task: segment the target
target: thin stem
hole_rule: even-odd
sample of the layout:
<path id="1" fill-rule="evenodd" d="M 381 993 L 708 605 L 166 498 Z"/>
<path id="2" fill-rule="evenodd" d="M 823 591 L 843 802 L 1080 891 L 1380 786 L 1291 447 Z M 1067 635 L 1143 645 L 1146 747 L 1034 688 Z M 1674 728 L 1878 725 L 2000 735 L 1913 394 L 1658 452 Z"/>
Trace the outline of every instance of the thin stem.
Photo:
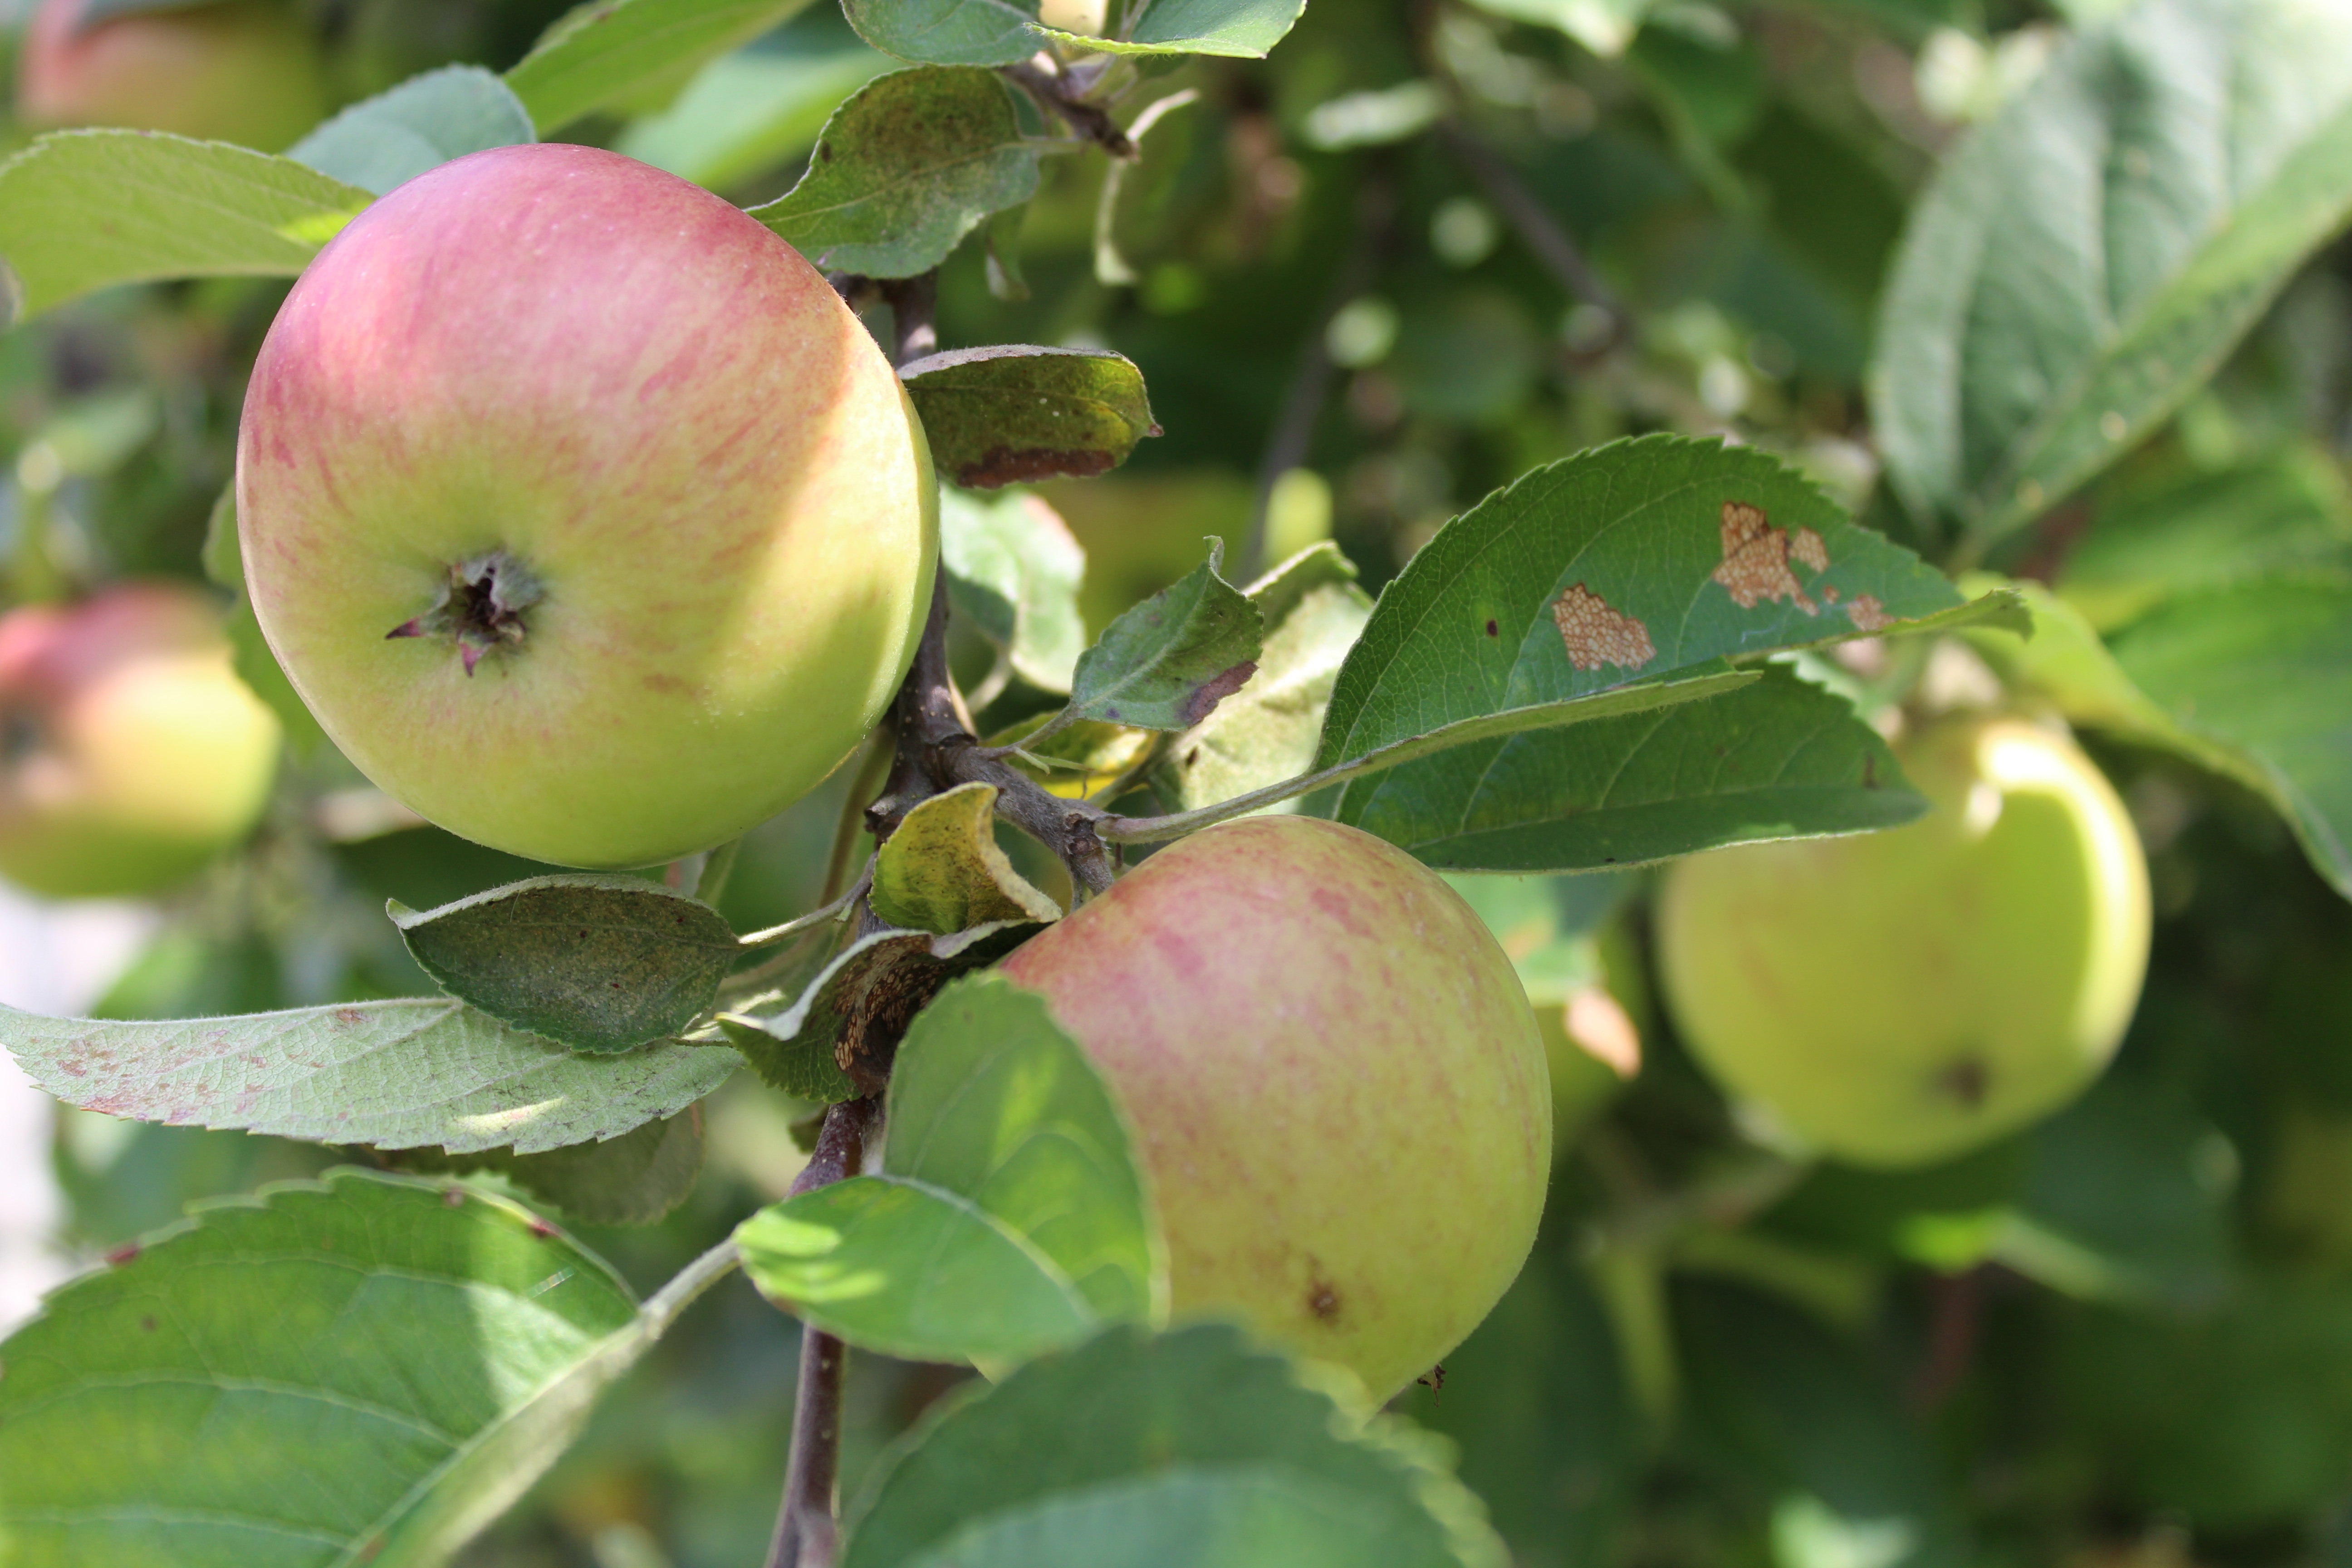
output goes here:
<path id="1" fill-rule="evenodd" d="M 838 1545 L 834 1498 L 837 1481 L 845 1346 L 835 1337 L 804 1324 L 790 1455 L 782 1500 L 766 1568 L 833 1568 Z M 792 1185 L 790 1196 L 797 1196 L 856 1174 L 874 1116 L 874 1103 L 861 1100 L 836 1104 L 828 1110 L 809 1163 Z"/>
<path id="2" fill-rule="evenodd" d="M 1591 267 L 1574 240 L 1497 153 L 1457 120 L 1441 119 L 1434 129 L 1437 138 L 1476 183 L 1524 245 L 1571 296 L 1607 313 L 1612 324 L 1612 345 L 1630 336 L 1631 314 Z"/>
<path id="3" fill-rule="evenodd" d="M 797 942 L 793 947 L 752 967 L 729 976 L 721 987 L 719 1011 L 728 1011 L 765 989 L 772 981 L 794 970 L 800 963 L 803 950 Z M 870 888 L 876 860 L 870 856 L 864 871 L 850 889 L 824 910 L 801 918 L 803 922 L 812 921 L 814 914 L 828 913 L 835 920 L 856 905 Z M 819 928 L 814 923 L 804 924 L 800 935 L 805 937 Z"/>
<path id="4" fill-rule="evenodd" d="M 709 853 L 691 895 L 705 903 L 715 906 L 723 895 L 738 862 L 743 840 L 740 837 L 723 844 Z"/>
<path id="5" fill-rule="evenodd" d="M 749 934 L 738 939 L 739 949 L 749 950 L 772 946 L 839 918 L 847 911 L 852 902 L 870 887 L 869 876 L 861 878 L 852 889 L 829 903 L 782 925 Z"/>
<path id="6" fill-rule="evenodd" d="M 1002 74 L 1024 89 L 1040 107 L 1062 119 L 1084 138 L 1099 145 L 1113 158 L 1127 160 L 1138 156 L 1134 142 L 1106 110 L 1077 96 L 1081 85 L 1067 76 L 1050 71 L 1030 60 L 1002 68 Z"/>
<path id="7" fill-rule="evenodd" d="M 740 1255 L 731 1237 L 700 1256 L 641 1305 L 639 1315 L 640 1325 L 650 1333 L 656 1336 L 667 1330 L 683 1311 L 712 1286 L 740 1265 Z"/>
<path id="8" fill-rule="evenodd" d="M 888 777 L 895 749 L 893 729 L 887 724 L 877 731 L 851 780 L 830 846 L 820 900 L 829 904 L 840 896 L 850 873 L 856 844 L 866 827 L 866 811 Z"/>

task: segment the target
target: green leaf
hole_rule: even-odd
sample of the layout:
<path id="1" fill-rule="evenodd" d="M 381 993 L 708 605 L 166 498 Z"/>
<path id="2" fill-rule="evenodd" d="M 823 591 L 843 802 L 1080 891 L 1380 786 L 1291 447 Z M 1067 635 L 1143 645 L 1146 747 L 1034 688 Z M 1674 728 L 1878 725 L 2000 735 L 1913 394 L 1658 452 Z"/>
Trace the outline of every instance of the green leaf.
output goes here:
<path id="1" fill-rule="evenodd" d="M 236 1129 L 309 1141 L 395 1149 L 434 1144 L 459 1153 L 507 1147 L 525 1154 L 621 1135 L 648 1121 L 675 1115 L 717 1089 L 741 1063 L 733 1050 L 674 1041 L 620 1057 L 581 1056 L 445 998 L 355 1003 L 245 1016 L 133 1022 L 50 1019 L 0 1007 L 0 1039 L 39 1086 L 70 1106 L 168 1125 Z"/>
<path id="2" fill-rule="evenodd" d="M 2127 450 L 2200 386 L 2304 260 L 2352 213 L 2352 9 L 2286 0 L 2144 0 L 2082 37 L 1948 158 L 1913 213 L 1884 299 L 1871 388 L 1874 426 L 1895 486 L 1917 515 L 1953 519 L 1981 542 L 2020 528 Z"/>
<path id="3" fill-rule="evenodd" d="M 614 144 L 615 150 L 709 188 L 726 189 L 789 163 L 812 147 L 835 106 L 896 63 L 856 40 L 824 37 L 803 41 L 797 26 L 709 62 L 666 110 L 634 121 Z"/>
<path id="4" fill-rule="evenodd" d="M 1261 648 L 1261 617 L 1255 605 L 1220 575 L 1223 542 L 1212 540 L 1209 560 L 1176 584 L 1121 614 L 1079 659 L 1074 676 L 1071 709 L 1080 717 L 1145 729 L 1178 731 L 1198 724 L 1252 678 Z"/>
<path id="5" fill-rule="evenodd" d="M 1569 700 L 1731 658 L 1872 633 L 1960 605 L 1960 595 L 1944 577 L 1880 535 L 1856 526 L 1808 480 L 1763 452 L 1670 437 L 1652 437 L 1603 447 L 1533 471 L 1446 525 L 1387 588 L 1339 678 L 1316 763 L 1326 768 L 1471 716 Z"/>
<path id="6" fill-rule="evenodd" d="M 1555 27 L 1605 59 L 1622 56 L 1634 38 L 1652 6 L 1652 0 L 1471 0 L 1478 8 L 1503 17 Z"/>
<path id="7" fill-rule="evenodd" d="M 2170 602 L 2113 639 L 2114 657 L 2124 673 L 2185 731 L 2231 748 L 2258 768 L 2317 870 L 2344 895 L 2352 899 L 2352 578 L 2252 582 Z"/>
<path id="8" fill-rule="evenodd" d="M 579 1144 L 520 1157 L 504 1150 L 472 1155 L 453 1155 L 429 1149 L 401 1152 L 391 1160 L 397 1168 L 420 1173 L 498 1173 L 577 1223 L 602 1226 L 635 1226 L 655 1224 L 675 1209 L 691 1193 L 702 1170 L 705 1140 L 701 1108 L 698 1105 L 675 1117 L 650 1122 L 609 1142 Z"/>
<path id="9" fill-rule="evenodd" d="M 1336 815 L 1444 869 L 1527 872 L 1627 867 L 1733 844 L 1873 830 L 1899 825 L 1921 814 L 1927 803 L 1909 789 L 1885 742 L 1841 700 L 1775 664 L 1754 684 L 1696 702 L 1460 747 L 1349 785 Z"/>
<path id="10" fill-rule="evenodd" d="M 284 155 L 329 176 L 379 195 L 445 162 L 478 151 L 536 141 L 529 111 L 497 75 L 478 67 L 453 66 L 419 75 L 375 97 L 352 105 L 310 132 Z"/>
<path id="11" fill-rule="evenodd" d="M 894 1028 L 922 1008 L 949 979 L 1000 959 L 1037 929 L 1032 921 L 985 924 L 947 936 L 915 931 L 884 931 L 868 933 L 832 960 L 790 1009 L 761 1017 L 756 1011 L 767 998 L 747 1001 L 742 1011 L 720 1016 L 727 1036 L 770 1086 L 804 1100 L 829 1104 L 865 1093 L 849 1070 L 863 1056 L 866 1029 L 874 1021 Z M 879 1073 L 888 1064 L 868 1062 L 862 1070 Z"/>
<path id="12" fill-rule="evenodd" d="M 327 1568 L 339 1563 L 419 1568 L 440 1563 L 522 1493 L 581 1428 L 595 1398 L 659 1337 L 691 1290 L 640 1307 L 608 1266 L 518 1205 L 439 1183 L 345 1172 L 207 1208 L 51 1296 L 41 1315 L 0 1347 L 0 1533 L 13 1563 L 235 1563 L 239 1568 Z"/>
<path id="13" fill-rule="evenodd" d="M 0 257 L 14 275 L 17 320 L 102 288 L 125 283 L 197 276 L 295 276 L 320 248 L 373 199 L 372 194 L 292 162 L 234 146 L 144 132 L 94 130 L 51 133 L 0 165 Z"/>
<path id="14" fill-rule="evenodd" d="M 1059 717 L 1050 710 L 1019 721 L 989 738 L 988 746 L 1019 748 L 1004 760 L 1051 793 L 1063 798 L 1083 799 L 1107 788 L 1143 763 L 1166 736 L 1160 733 L 1089 720 L 1076 720 L 1033 744 L 1029 737 Z"/>
<path id="15" fill-rule="evenodd" d="M 1001 345 L 946 352 L 908 363 L 899 372 L 925 425 L 937 465 L 957 485 L 988 489 L 1024 480 L 1101 475 L 1124 462 L 1140 439 L 1161 433 L 1152 417 L 1141 374 L 1132 362 L 1113 352 Z"/>
<path id="16" fill-rule="evenodd" d="M 856 1177 L 771 1206 L 738 1229 L 748 1273 L 762 1290 L 813 1324 L 860 1346 L 912 1360 L 1017 1360 L 1080 1338 L 1106 1321 L 1158 1321 L 1166 1315 L 1166 1260 L 1131 1136 L 1114 1099 L 1081 1050 L 1054 1022 L 1043 1000 L 994 975 L 967 977 L 950 985 L 908 1030 L 889 1089 L 883 1175 Z"/>
<path id="17" fill-rule="evenodd" d="M 1327 541 L 1282 563 L 1246 591 L 1266 627 L 1255 677 L 1171 746 L 1153 779 L 1161 799 L 1172 809 L 1188 810 L 1222 802 L 1306 772 L 1312 766 L 1337 673 L 1371 614 L 1372 600 L 1357 586 L 1355 567 Z"/>
<path id="18" fill-rule="evenodd" d="M 506 81 L 527 109 L 541 135 L 597 110 L 647 98 L 659 98 L 683 85 L 704 62 L 751 40 L 798 12 L 808 0 L 589 0 L 549 28 L 528 56 L 506 73 Z"/>
<path id="19" fill-rule="evenodd" d="M 1020 679 L 1043 690 L 1066 694 L 1087 638 L 1076 595 L 1086 566 L 1085 553 L 1054 509 L 1033 494 L 1018 493 L 991 500 L 943 486 L 940 496 L 940 557 L 953 609 L 1003 650 Z M 939 427 L 925 416 L 937 459 Z"/>
<path id="20" fill-rule="evenodd" d="M 722 917 L 707 906 L 641 879 L 566 873 L 515 882 L 421 913 L 392 900 L 386 910 L 419 965 L 449 994 L 513 1027 L 530 1030 L 580 1051 L 614 1054 L 683 1033 L 715 1005 L 719 984 L 740 953 L 734 935 Z"/>
<path id="21" fill-rule="evenodd" d="M 1290 30 L 1304 12 L 1306 0 L 1141 0 L 1141 15 L 1122 38 L 1100 37 L 1040 27 L 1046 37 L 1067 46 L 1113 54 L 1143 55 L 1203 55 L 1242 58 L 1264 58 Z"/>
<path id="22" fill-rule="evenodd" d="M 884 279 L 914 276 L 935 267 L 992 213 L 1026 202 L 1038 189 L 1038 153 L 1023 132 L 1009 89 L 991 71 L 964 68 L 918 68 L 877 77 L 840 106 L 824 128 L 805 174 L 788 195 L 750 212 L 823 268 Z"/>
<path id="23" fill-rule="evenodd" d="M 248 597 L 242 592 L 240 563 L 239 593 L 225 628 L 231 645 L 234 672 L 278 717 L 289 751 L 305 759 L 326 753 L 332 744 L 284 672 L 260 628 Z M 233 517 L 226 537 L 233 542 L 236 537 Z"/>
<path id="24" fill-rule="evenodd" d="M 844 0 L 844 13 L 856 31 L 874 47 L 909 61 L 931 65 L 1002 66 L 1026 59 L 1045 45 L 1045 32 L 1036 22 L 1038 0 Z"/>
<path id="25" fill-rule="evenodd" d="M 2257 583 L 2183 599 L 2118 637 L 2116 647 L 2136 649 L 2130 665 L 2121 662 L 2076 609 L 2035 584 L 2015 584 L 2033 610 L 2037 632 L 2029 643 L 1974 635 L 1969 639 L 2011 685 L 2049 700 L 2070 721 L 2175 752 L 2261 795 L 2288 822 L 2313 864 L 2336 889 L 2352 898 L 2352 797 L 2344 769 L 2343 624 L 2340 619 L 2352 591 L 2341 583 Z"/>
<path id="26" fill-rule="evenodd" d="M 2332 456 L 2313 447 L 2296 447 L 2264 459 L 2125 492 L 2100 510 L 2090 531 L 2067 556 L 2058 585 L 2063 596 L 2102 630 L 2122 626 L 2172 596 L 2273 575 L 2317 570 L 2352 574 L 2352 496 Z"/>
<path id="27" fill-rule="evenodd" d="M 1499 1568 L 1507 1559 L 1478 1503 L 1436 1461 L 1437 1445 L 1404 1424 L 1381 1418 L 1358 1432 L 1326 1394 L 1301 1385 L 1283 1360 L 1248 1348 L 1236 1329 L 1206 1324 L 1156 1338 L 1118 1327 L 1075 1349 L 1040 1358 L 994 1387 L 953 1397 L 889 1452 L 850 1513 L 842 1568 L 1087 1568 L 1115 1563 L 1176 1568 Z"/>
<path id="28" fill-rule="evenodd" d="M 1601 982 L 1601 967 L 1592 933 L 1631 889 L 1635 879 L 1609 873 L 1549 876 L 1448 875 L 1444 879 L 1476 912 L 1511 959 L 1531 1004 L 1538 1007 L 1560 1005 L 1577 993 Z"/>
<path id="29" fill-rule="evenodd" d="M 893 926 L 946 935 L 993 921 L 1052 921 L 1061 917 L 1061 907 L 1016 871 L 993 837 L 996 786 L 976 781 L 952 788 L 917 805 L 878 851 L 871 900 L 875 914 Z"/>

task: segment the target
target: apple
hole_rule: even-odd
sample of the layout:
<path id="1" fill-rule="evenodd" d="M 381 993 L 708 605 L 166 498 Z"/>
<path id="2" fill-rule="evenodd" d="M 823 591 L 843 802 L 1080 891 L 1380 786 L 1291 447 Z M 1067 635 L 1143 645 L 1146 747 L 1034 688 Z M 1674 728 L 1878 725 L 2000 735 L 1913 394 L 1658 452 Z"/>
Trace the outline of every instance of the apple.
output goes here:
<path id="1" fill-rule="evenodd" d="M 236 678 L 219 616 L 200 592 L 161 583 L 115 586 L 74 607 L 26 606 L 0 618 L 0 874 L 33 891 L 53 897 L 124 896 L 154 892 L 185 878 L 252 829 L 268 799 L 280 739 L 275 717 Z"/>
<path id="2" fill-rule="evenodd" d="M 1965 717 L 1932 725 L 1898 752 L 1907 774 L 1933 805 L 1920 821 L 1873 836 L 1744 847 L 1696 857 L 1670 869 L 1657 907 L 1656 935 L 1665 1000 L 1685 1042 L 1724 1086 L 1754 1101 L 1802 1142 L 1852 1163 L 1892 1167 L 1939 1162 L 2033 1121 L 2072 1099 L 2101 1072 L 2128 1025 L 2144 979 L 2152 924 L 2146 859 L 2128 815 L 2106 780 L 2063 731 L 2009 718 Z"/>
<path id="3" fill-rule="evenodd" d="M 295 142 L 323 118 L 330 109 L 317 41 L 290 6 L 272 0 L 242 0 L 126 15 L 84 26 L 81 17 L 89 0 L 43 0 L 26 30 L 18 63 L 17 114 L 30 127 L 119 126 L 226 141 L 275 153 Z"/>
<path id="4" fill-rule="evenodd" d="M 891 366 L 824 279 L 780 237 L 723 200 L 649 165 L 590 147 L 542 143 L 479 152 L 415 178 L 365 211 L 312 261 L 271 326 L 250 382 L 239 436 L 236 489 L 243 560 L 259 626 L 296 689 L 341 750 L 385 793 L 450 831 L 509 854 L 580 867 L 623 868 L 677 858 L 732 838 L 801 797 L 852 752 L 886 710 L 909 665 L 928 610 L 937 544 L 937 490 L 921 428 Z"/>
<path id="5" fill-rule="evenodd" d="M 1215 826 L 1168 847 L 1009 957 L 1003 969 L 1015 984 L 1039 994 L 1105 1076 L 1133 1121 L 1167 1235 L 1176 1311 L 1236 1316 L 1271 1341 L 1351 1368 L 1381 1400 L 1428 1371 L 1484 1318 L 1518 1271 L 1534 1240 L 1550 1162 L 1551 1101 L 1543 1042 L 1509 959 L 1463 899 L 1406 854 L 1357 829 L 1307 817 L 1276 815 Z"/>

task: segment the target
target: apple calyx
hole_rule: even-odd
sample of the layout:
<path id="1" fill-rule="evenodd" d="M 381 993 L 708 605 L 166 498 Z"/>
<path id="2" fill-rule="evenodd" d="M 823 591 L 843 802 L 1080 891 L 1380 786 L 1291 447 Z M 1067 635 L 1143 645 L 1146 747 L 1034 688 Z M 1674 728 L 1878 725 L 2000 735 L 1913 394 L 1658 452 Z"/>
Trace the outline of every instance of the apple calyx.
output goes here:
<path id="1" fill-rule="evenodd" d="M 386 633 L 386 640 L 427 637 L 446 637 L 457 642 L 468 678 L 486 653 L 522 646 L 529 627 L 525 612 L 545 595 L 534 574 L 501 549 L 449 565 L 448 579 L 432 608 Z"/>

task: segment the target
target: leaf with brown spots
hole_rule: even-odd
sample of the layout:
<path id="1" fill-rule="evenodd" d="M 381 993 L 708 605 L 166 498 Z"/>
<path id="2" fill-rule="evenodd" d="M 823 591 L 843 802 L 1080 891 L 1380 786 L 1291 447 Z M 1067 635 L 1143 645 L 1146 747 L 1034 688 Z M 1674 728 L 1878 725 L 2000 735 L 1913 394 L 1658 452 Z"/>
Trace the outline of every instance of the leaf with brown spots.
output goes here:
<path id="1" fill-rule="evenodd" d="M 1117 353 L 1022 345 L 1001 345 L 941 353 L 909 363 L 899 374 L 920 415 L 936 466 L 957 485 L 982 489 L 1055 477 L 1096 477 L 1123 463 L 1141 439 L 1158 435 L 1141 374 L 1134 363 Z"/>
<path id="2" fill-rule="evenodd" d="M 1603 600 L 1579 582 L 1554 602 L 1551 610 L 1571 664 L 1580 670 L 1594 670 L 1610 664 L 1635 672 L 1657 657 L 1644 625 L 1611 608 Z"/>
<path id="3" fill-rule="evenodd" d="M 1178 731 L 1198 724 L 1254 676 L 1263 648 L 1262 615 L 1255 604 L 1221 576 L 1222 542 L 1212 540 L 1209 560 L 1175 584 L 1120 615 L 1078 661 L 1074 677 L 1071 708 L 1079 716 L 1147 730 Z"/>

